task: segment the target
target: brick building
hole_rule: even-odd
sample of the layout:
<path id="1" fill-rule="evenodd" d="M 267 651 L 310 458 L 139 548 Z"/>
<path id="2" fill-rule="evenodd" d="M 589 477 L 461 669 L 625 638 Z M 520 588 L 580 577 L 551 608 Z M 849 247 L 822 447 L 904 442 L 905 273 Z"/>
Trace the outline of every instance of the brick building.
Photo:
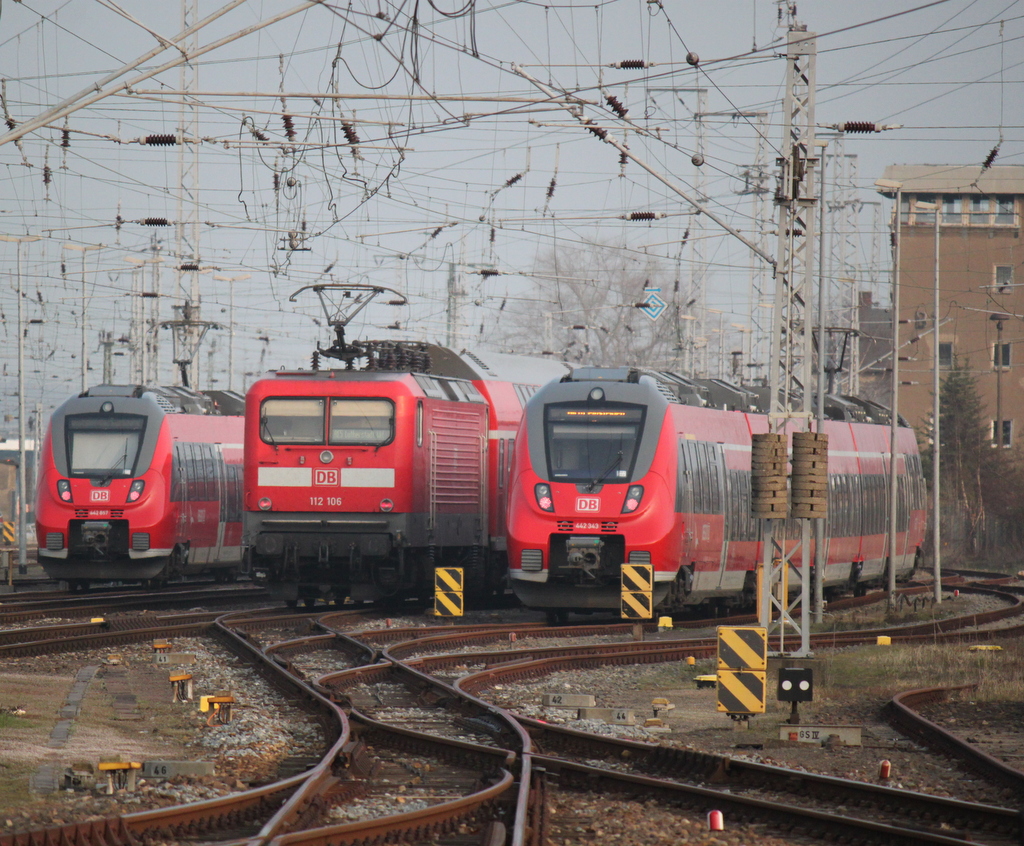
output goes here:
<path id="1" fill-rule="evenodd" d="M 900 323 L 900 412 L 913 426 L 926 428 L 931 420 L 934 343 L 933 319 L 936 237 L 939 255 L 940 324 L 938 334 L 940 371 L 949 369 L 957 358 L 975 377 L 986 409 L 993 439 L 1009 447 L 1024 434 L 1024 249 L 1020 233 L 1021 214 L 1024 209 L 1024 166 L 997 166 L 984 170 L 980 166 L 916 165 L 888 167 L 877 189 L 890 198 L 901 197 Z M 936 206 L 939 217 L 936 236 Z"/>

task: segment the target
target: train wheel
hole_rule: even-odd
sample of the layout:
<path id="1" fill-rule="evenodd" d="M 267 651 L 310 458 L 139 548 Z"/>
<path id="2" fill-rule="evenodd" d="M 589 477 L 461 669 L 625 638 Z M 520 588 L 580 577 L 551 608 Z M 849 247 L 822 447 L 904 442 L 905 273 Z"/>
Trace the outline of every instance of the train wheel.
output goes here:
<path id="1" fill-rule="evenodd" d="M 568 620 L 568 610 L 564 609 L 551 609 L 546 611 L 547 624 L 550 626 L 563 626 L 567 624 Z"/>
<path id="2" fill-rule="evenodd" d="M 284 601 L 288 608 L 295 609 L 298 607 L 298 599 L 288 599 Z"/>
<path id="3" fill-rule="evenodd" d="M 83 592 L 89 590 L 89 581 L 85 579 L 72 579 L 67 582 L 69 592 Z"/>
<path id="4" fill-rule="evenodd" d="M 316 597 L 308 596 L 304 597 L 302 601 L 305 608 L 310 609 L 314 608 L 316 604 Z"/>

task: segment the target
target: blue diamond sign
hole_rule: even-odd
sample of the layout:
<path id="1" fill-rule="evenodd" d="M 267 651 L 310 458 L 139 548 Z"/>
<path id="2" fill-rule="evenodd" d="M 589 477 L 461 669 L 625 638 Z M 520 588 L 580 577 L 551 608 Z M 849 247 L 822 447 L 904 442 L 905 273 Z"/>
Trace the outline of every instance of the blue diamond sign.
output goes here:
<path id="1" fill-rule="evenodd" d="M 659 296 L 660 288 L 645 288 L 646 295 L 643 304 L 642 309 L 646 316 L 653 321 L 658 319 L 667 307 L 667 303 Z"/>

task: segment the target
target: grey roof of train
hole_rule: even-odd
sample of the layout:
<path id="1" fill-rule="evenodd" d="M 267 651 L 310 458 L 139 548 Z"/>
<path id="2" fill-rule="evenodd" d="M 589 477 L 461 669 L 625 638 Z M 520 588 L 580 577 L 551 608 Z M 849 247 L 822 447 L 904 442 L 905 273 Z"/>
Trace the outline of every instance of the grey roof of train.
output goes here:
<path id="1" fill-rule="evenodd" d="M 555 379 L 559 379 L 571 370 L 572 366 L 566 362 L 500 353 L 464 350 L 459 355 L 477 375 L 471 377 L 476 379 L 499 380 L 528 385 L 543 385 Z"/>

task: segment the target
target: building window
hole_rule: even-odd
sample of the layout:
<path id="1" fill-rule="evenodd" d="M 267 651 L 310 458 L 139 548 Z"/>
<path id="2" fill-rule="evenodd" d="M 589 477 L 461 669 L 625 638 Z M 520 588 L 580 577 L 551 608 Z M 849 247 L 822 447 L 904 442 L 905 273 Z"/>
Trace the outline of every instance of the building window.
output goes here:
<path id="1" fill-rule="evenodd" d="M 935 222 L 935 211 L 930 209 L 918 209 L 918 204 L 923 203 L 934 204 L 937 198 L 933 195 L 917 195 L 914 199 L 915 218 L 914 223 L 917 225 L 929 225 L 934 226 Z"/>
<path id="2" fill-rule="evenodd" d="M 993 343 L 993 368 L 998 369 L 1005 369 L 1010 367 L 1011 363 L 1011 354 L 1010 350 L 1011 346 L 1010 342 Z"/>
<path id="3" fill-rule="evenodd" d="M 1000 293 L 1006 293 L 1013 284 L 1013 266 L 995 266 L 995 286 Z"/>
<path id="4" fill-rule="evenodd" d="M 970 200 L 970 224 L 974 226 L 987 226 L 989 223 L 989 197 L 972 196 Z"/>
<path id="5" fill-rule="evenodd" d="M 1014 223 L 1014 196 L 997 196 L 994 200 L 994 207 L 995 217 L 993 222 L 997 225 L 1010 225 Z"/>
<path id="6" fill-rule="evenodd" d="M 992 446 L 998 445 L 1008 449 L 1012 444 L 1013 420 L 1001 420 L 1002 436 L 1001 441 L 997 441 L 997 421 L 993 420 L 991 425 L 992 439 Z"/>
<path id="7" fill-rule="evenodd" d="M 951 369 L 953 365 L 953 342 L 939 342 L 939 365 L 941 369 Z"/>
<path id="8" fill-rule="evenodd" d="M 942 224 L 949 224 L 958 225 L 962 224 L 962 198 L 959 196 L 944 196 L 942 199 Z"/>

